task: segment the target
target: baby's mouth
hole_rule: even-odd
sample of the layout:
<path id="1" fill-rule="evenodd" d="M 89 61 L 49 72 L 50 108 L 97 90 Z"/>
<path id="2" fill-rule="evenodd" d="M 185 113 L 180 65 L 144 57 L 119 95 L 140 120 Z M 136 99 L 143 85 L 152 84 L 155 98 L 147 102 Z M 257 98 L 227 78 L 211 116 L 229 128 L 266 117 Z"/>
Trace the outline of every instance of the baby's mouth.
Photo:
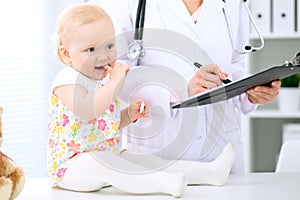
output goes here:
<path id="1" fill-rule="evenodd" d="M 105 70 L 105 66 L 96 66 L 95 69 L 98 70 Z"/>
<path id="2" fill-rule="evenodd" d="M 95 66 L 95 69 L 97 70 L 104 71 L 102 70 L 106 71 L 108 69 L 106 68 L 111 66 L 108 64 L 106 64 L 102 66 Z"/>

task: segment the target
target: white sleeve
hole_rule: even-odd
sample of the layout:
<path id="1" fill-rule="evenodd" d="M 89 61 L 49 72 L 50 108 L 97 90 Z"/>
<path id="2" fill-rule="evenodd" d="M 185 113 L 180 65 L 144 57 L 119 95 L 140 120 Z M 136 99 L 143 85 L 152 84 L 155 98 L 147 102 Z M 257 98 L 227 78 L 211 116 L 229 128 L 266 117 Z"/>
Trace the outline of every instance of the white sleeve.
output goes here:
<path id="1" fill-rule="evenodd" d="M 237 35 L 236 45 L 237 49 L 243 50 L 246 43 L 247 45 L 249 38 L 249 21 L 248 14 L 241 2 L 239 21 Z M 237 80 L 242 78 L 246 76 L 245 71 L 246 62 L 246 58 L 245 54 L 239 54 L 235 52 L 233 52 L 232 59 L 232 68 L 235 69 L 232 74 L 232 78 L 233 80 Z M 235 105 L 238 109 L 242 111 L 243 114 L 247 114 L 257 109 L 257 104 L 254 104 L 249 101 L 246 93 L 243 93 L 233 99 Z"/>
<path id="2" fill-rule="evenodd" d="M 53 92 L 53 89 L 60 86 L 66 85 L 70 85 L 79 84 L 85 87 L 85 84 L 83 79 L 82 78 L 81 74 L 72 68 L 68 66 L 67 66 L 62 69 L 62 70 L 58 72 L 52 84 L 51 88 L 51 92 Z"/>

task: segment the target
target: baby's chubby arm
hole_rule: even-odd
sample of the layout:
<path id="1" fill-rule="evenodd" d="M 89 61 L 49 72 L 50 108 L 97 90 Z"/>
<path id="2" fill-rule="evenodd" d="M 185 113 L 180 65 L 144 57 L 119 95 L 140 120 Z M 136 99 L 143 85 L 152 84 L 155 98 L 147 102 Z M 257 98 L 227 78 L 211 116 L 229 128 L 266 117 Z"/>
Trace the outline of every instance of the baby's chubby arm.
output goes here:
<path id="1" fill-rule="evenodd" d="M 81 85 L 66 85 L 55 88 L 54 93 L 57 96 L 64 102 L 64 104 L 78 116 L 83 119 L 87 120 L 91 120 L 96 118 L 100 115 L 106 110 L 108 109 L 114 99 L 118 94 L 124 82 L 126 75 L 129 70 L 129 65 L 124 65 L 120 63 L 116 63 L 115 65 L 111 67 L 107 66 L 106 69 L 110 74 L 110 80 L 105 85 L 94 91 L 90 92 Z"/>

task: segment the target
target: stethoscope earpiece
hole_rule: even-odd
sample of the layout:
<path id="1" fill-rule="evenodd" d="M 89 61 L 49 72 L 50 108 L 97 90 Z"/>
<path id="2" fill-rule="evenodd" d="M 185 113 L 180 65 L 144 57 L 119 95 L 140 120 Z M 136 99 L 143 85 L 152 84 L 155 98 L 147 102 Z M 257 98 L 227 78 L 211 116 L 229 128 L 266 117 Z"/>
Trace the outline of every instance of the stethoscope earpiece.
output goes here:
<path id="1" fill-rule="evenodd" d="M 248 45 L 246 47 L 245 45 L 245 50 L 250 51 L 251 51 L 252 47 Z"/>

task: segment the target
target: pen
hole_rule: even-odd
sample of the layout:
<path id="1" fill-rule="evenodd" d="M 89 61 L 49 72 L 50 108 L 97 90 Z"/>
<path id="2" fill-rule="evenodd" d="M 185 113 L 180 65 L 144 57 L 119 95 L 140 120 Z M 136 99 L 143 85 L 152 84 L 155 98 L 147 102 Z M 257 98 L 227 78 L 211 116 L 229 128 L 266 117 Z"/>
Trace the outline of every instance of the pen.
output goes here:
<path id="1" fill-rule="evenodd" d="M 225 84 L 229 84 L 227 83 L 233 82 L 229 79 L 224 79 L 226 80 L 220 80 Z M 194 61 L 194 65 L 198 68 L 202 67 L 203 65 L 199 63 L 195 62 Z"/>
<path id="2" fill-rule="evenodd" d="M 202 67 L 203 65 L 199 63 L 195 62 L 194 61 L 194 65 L 198 68 Z"/>

